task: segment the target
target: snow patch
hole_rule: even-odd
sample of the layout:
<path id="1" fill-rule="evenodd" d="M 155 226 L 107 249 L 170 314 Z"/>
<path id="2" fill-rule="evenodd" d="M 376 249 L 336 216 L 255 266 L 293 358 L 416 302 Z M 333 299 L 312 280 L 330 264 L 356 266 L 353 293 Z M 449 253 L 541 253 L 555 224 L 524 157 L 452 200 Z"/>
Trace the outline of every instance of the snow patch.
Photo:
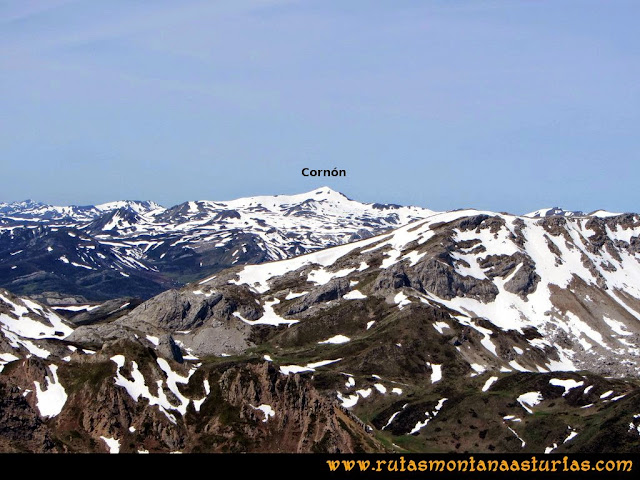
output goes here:
<path id="1" fill-rule="evenodd" d="M 442 366 L 438 364 L 431 364 L 427 362 L 427 366 L 431 366 L 432 370 L 431 377 L 431 382 L 432 384 L 437 382 L 441 380 L 442 378 Z"/>
<path id="2" fill-rule="evenodd" d="M 521 395 L 516 399 L 521 405 L 528 413 L 533 414 L 533 411 L 528 407 L 538 405 L 543 399 L 541 392 L 528 392 Z"/>
<path id="3" fill-rule="evenodd" d="M 56 416 L 61 412 L 68 397 L 64 388 L 57 378 L 57 365 L 49 365 L 48 367 L 51 373 L 51 379 L 48 374 L 45 378 L 47 385 L 46 389 L 42 390 L 39 381 L 34 381 L 37 398 L 37 406 L 42 416 L 47 418 Z"/>
<path id="4" fill-rule="evenodd" d="M 401 310 L 407 305 L 411 303 L 411 302 L 408 298 L 404 293 L 405 292 L 399 292 L 399 293 L 395 295 L 394 300 L 400 310 Z"/>
<path id="5" fill-rule="evenodd" d="M 482 388 L 483 393 L 484 392 L 488 391 L 493 384 L 498 380 L 498 377 L 496 376 L 492 376 L 487 380 Z"/>
<path id="6" fill-rule="evenodd" d="M 435 407 L 432 412 L 427 411 L 425 414 L 428 417 L 422 422 L 418 421 L 409 434 L 412 435 L 416 433 L 427 425 L 432 419 L 436 417 L 439 412 L 444 404 L 448 398 L 442 398 Z"/>
<path id="7" fill-rule="evenodd" d="M 339 392 L 337 392 L 337 396 L 338 398 L 341 402 L 341 406 L 345 408 L 351 408 L 356 405 L 359 399 L 359 395 L 357 394 L 349 395 L 345 397 Z"/>
<path id="8" fill-rule="evenodd" d="M 438 321 L 433 323 L 433 327 L 439 332 L 437 333 L 443 334 L 443 331 L 445 328 L 450 329 L 452 328 L 445 322 Z"/>
<path id="9" fill-rule="evenodd" d="M 105 436 L 100 436 L 100 437 L 107 445 L 109 449 L 109 453 L 112 454 L 118 454 L 120 449 L 120 441 L 114 438 L 104 437 Z"/>
<path id="10" fill-rule="evenodd" d="M 260 410 L 264 414 L 264 418 L 261 422 L 266 423 L 270 417 L 274 417 L 275 416 L 275 412 L 270 405 L 266 404 L 263 404 L 257 407 L 254 406 L 250 404 L 251 407 L 256 410 Z"/>
<path id="11" fill-rule="evenodd" d="M 318 342 L 318 344 L 341 344 L 346 343 L 350 341 L 350 338 L 343 335 L 336 335 L 324 341 Z"/>
<path id="12" fill-rule="evenodd" d="M 331 280 L 335 278 L 339 278 L 344 277 L 356 270 L 355 268 L 348 268 L 333 272 L 329 272 L 323 269 L 314 270 L 308 273 L 307 280 L 308 282 L 312 282 L 318 285 L 325 285 Z"/>
<path id="13" fill-rule="evenodd" d="M 300 373 L 311 371 L 315 371 L 316 368 L 340 361 L 341 357 L 340 359 L 320 361 L 321 362 L 310 363 L 305 366 L 292 365 L 282 366 L 279 368 L 280 372 L 285 375 Z"/>
<path id="14" fill-rule="evenodd" d="M 365 299 L 368 297 L 367 296 L 363 294 L 358 290 L 353 290 L 342 296 L 342 298 L 348 300 Z"/>
<path id="15" fill-rule="evenodd" d="M 564 388 L 563 397 L 567 395 L 571 389 L 579 387 L 585 384 L 583 381 L 578 382 L 572 379 L 567 379 L 565 380 L 554 378 L 549 381 L 550 385 L 558 386 Z"/>
<path id="16" fill-rule="evenodd" d="M 409 404 L 407 403 L 403 405 L 402 409 L 398 411 L 393 413 L 386 424 L 380 429 L 383 430 L 389 426 L 391 424 L 398 414 L 400 414 Z"/>
<path id="17" fill-rule="evenodd" d="M 274 299 L 273 301 L 265 302 L 263 309 L 264 311 L 262 317 L 254 321 L 243 318 L 239 312 L 233 312 L 233 315 L 249 325 L 270 325 L 274 326 L 285 325 L 291 325 L 299 322 L 299 320 L 288 320 L 281 317 L 273 310 L 273 305 L 280 303 L 279 299 Z"/>
<path id="18" fill-rule="evenodd" d="M 387 390 L 387 388 L 383 385 L 379 383 L 375 383 L 377 384 L 374 384 L 374 388 L 380 392 L 382 394 L 386 394 Z"/>

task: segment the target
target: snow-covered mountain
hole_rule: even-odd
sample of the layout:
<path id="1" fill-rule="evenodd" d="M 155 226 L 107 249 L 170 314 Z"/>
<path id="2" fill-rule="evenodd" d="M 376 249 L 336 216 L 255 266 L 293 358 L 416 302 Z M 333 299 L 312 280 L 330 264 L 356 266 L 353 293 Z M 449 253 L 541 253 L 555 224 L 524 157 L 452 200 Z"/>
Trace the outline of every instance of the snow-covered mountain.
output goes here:
<path id="1" fill-rule="evenodd" d="M 211 291 L 231 285 L 245 286 L 253 297 L 280 299 L 273 305 L 299 297 L 298 307 L 272 307 L 289 313 L 275 323 L 299 323 L 290 319 L 315 305 L 311 299 L 319 292 L 326 298 L 365 299 L 372 295 L 395 303 L 400 310 L 411 305 L 427 305 L 451 312 L 453 322 L 467 326 L 479 334 L 481 348 L 467 359 L 480 369 L 495 368 L 526 371 L 578 370 L 586 368 L 608 374 L 639 374 L 640 367 L 640 216 L 631 214 L 603 219 L 594 217 L 569 219 L 555 217 L 535 219 L 471 210 L 435 214 L 384 235 L 279 262 L 247 266 L 215 275 L 191 288 L 195 293 L 212 295 Z M 491 336 L 508 331 L 522 342 L 521 348 L 508 348 L 500 354 L 500 346 L 492 343 Z M 297 286 L 289 291 L 284 299 L 283 284 Z M 486 319 L 492 326 L 480 326 L 477 319 Z M 357 287 L 366 280 L 367 288 Z"/>
<path id="2" fill-rule="evenodd" d="M 146 298 L 169 288 L 236 264 L 256 263 L 285 258 L 368 237 L 434 213 L 424 208 L 362 203 L 351 200 L 326 186 L 304 194 L 249 197 L 225 202 L 191 201 L 166 209 L 152 202 L 127 201 L 80 207 L 56 207 L 28 201 L 0 206 L 0 285 L 18 293 L 59 292 L 94 299 L 104 299 L 135 295 Z"/>
<path id="3" fill-rule="evenodd" d="M 545 208 L 534 211 L 524 215 L 526 217 L 536 218 L 552 216 L 562 216 L 566 217 L 579 216 L 584 216 L 584 213 L 580 211 L 568 211 L 563 209 L 559 207 L 553 207 L 549 208 Z"/>
<path id="4" fill-rule="evenodd" d="M 616 213 L 603 210 L 597 210 L 587 214 L 581 211 L 573 211 L 565 210 L 559 207 L 552 207 L 550 208 L 545 208 L 523 215 L 525 217 L 536 218 L 553 216 L 574 217 L 578 216 L 587 217 L 598 217 L 603 218 L 622 215 L 622 213 Z"/>
<path id="5" fill-rule="evenodd" d="M 551 217 L 531 218 L 471 210 L 435 213 L 384 234 L 286 259 L 225 269 L 176 290 L 165 291 L 125 314 L 74 325 L 50 318 L 50 310 L 1 293 L 2 324 L 0 347 L 5 369 L 0 374 L 0 399 L 6 399 L 8 419 L 23 411 L 29 435 L 0 434 L 0 448 L 42 450 L 43 441 L 29 443 L 28 438 L 50 438 L 50 451 L 274 451 L 603 452 L 635 452 L 640 443 L 640 215 Z M 21 338 L 50 353 L 39 354 L 14 339 L 18 322 L 39 316 L 49 318 L 50 330 L 27 329 Z"/>
<path id="6" fill-rule="evenodd" d="M 93 220 L 104 213 L 121 208 L 130 209 L 139 213 L 150 213 L 163 208 L 153 202 L 127 201 L 117 201 L 94 206 L 55 206 L 44 204 L 31 200 L 27 200 L 22 202 L 4 203 L 0 203 L 0 215 L 10 220 L 21 221 L 50 221 L 54 220 L 59 221 L 65 224 L 69 224 Z"/>

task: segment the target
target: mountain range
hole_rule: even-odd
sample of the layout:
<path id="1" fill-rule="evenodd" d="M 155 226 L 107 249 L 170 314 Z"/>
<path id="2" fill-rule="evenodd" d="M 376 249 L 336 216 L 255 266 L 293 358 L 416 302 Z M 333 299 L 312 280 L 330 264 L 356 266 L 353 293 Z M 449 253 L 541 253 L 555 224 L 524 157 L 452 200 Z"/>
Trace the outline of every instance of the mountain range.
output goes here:
<path id="1" fill-rule="evenodd" d="M 640 214 L 558 214 L 557 208 L 522 216 L 475 210 L 443 212 L 418 211 L 386 206 L 379 211 L 398 215 L 398 228 L 347 239 L 325 249 L 308 246 L 304 253 L 282 247 L 280 260 L 234 266 L 209 273 L 177 289 L 169 289 L 131 308 L 130 301 L 51 308 L 28 298 L 0 291 L 0 447 L 3 451 L 234 452 L 635 452 L 640 444 Z M 351 202 L 326 189 L 319 189 L 316 207 Z M 198 215 L 197 208 L 187 204 L 170 215 Z M 254 197 L 268 211 L 285 209 Z M 299 229 L 320 217 L 306 213 Z M 354 215 L 352 224 L 380 223 Z M 164 211 L 146 216 L 167 218 Z"/>
<path id="2" fill-rule="evenodd" d="M 0 204 L 0 286 L 15 293 L 29 295 L 51 304 L 109 300 L 121 297 L 147 298 L 234 265 L 254 264 L 288 258 L 369 237 L 436 213 L 430 209 L 377 203 L 369 204 L 354 201 L 328 187 L 322 187 L 310 192 L 294 195 L 259 196 L 227 201 L 189 201 L 166 209 L 152 201 L 118 201 L 92 206 L 54 206 L 30 201 Z M 555 207 L 531 212 L 527 217 L 560 216 L 586 216 L 582 212 L 568 211 Z M 598 210 L 588 215 L 604 217 L 616 214 Z"/>
<path id="3" fill-rule="evenodd" d="M 368 237 L 431 214 L 429 209 L 394 205 L 366 204 L 351 200 L 326 186 L 304 194 L 249 197 L 231 201 L 190 201 L 166 209 L 153 202 L 120 201 L 94 206 L 57 207 L 29 201 L 0 205 L 0 285 L 18 294 L 34 295 L 48 303 L 111 299 L 126 296 L 148 298 L 165 290 L 234 265 L 252 264 L 281 259 Z"/>

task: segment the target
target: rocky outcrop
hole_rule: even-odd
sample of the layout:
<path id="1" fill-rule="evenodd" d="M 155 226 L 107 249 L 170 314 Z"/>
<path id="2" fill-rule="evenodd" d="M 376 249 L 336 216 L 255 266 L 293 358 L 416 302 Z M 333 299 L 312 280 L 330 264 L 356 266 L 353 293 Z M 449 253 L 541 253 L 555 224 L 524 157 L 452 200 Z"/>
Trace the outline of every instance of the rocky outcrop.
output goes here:
<path id="1" fill-rule="evenodd" d="M 300 375 L 281 375 L 268 361 L 260 365 L 248 365 L 230 368 L 222 374 L 219 383 L 223 398 L 230 404 L 239 408 L 240 419 L 249 421 L 251 425 L 264 423 L 264 429 L 252 429 L 245 434 L 253 436 L 251 440 L 258 443 L 260 451 L 310 453 L 341 453 L 357 451 L 384 451 L 383 447 L 371 438 L 363 426 L 345 417 L 337 407 L 337 403 L 319 393 L 308 379 Z"/>
<path id="2" fill-rule="evenodd" d="M 182 352 L 180 348 L 176 343 L 173 337 L 167 334 L 159 338 L 157 349 L 158 354 L 164 358 L 171 359 L 179 363 L 183 363 L 183 357 Z"/>
<path id="3" fill-rule="evenodd" d="M 96 305 L 85 311 L 77 312 L 72 309 L 68 310 L 61 308 L 56 309 L 57 313 L 63 315 L 76 325 L 88 325 L 103 322 L 111 321 L 127 314 L 143 302 L 139 299 L 133 298 L 122 298 L 112 300 Z"/>
<path id="4" fill-rule="evenodd" d="M 20 388 L 16 385 L 7 384 L 0 376 L 0 452 L 37 452 L 42 453 L 58 451 L 45 424 L 39 415 L 38 411 L 29 404 Z"/>
<path id="5" fill-rule="evenodd" d="M 196 293 L 188 290 L 171 290 L 157 296 L 136 308 L 128 314 L 111 322 L 78 326 L 66 340 L 82 347 L 98 350 L 112 342 L 122 339 L 137 343 L 150 341 L 145 339 L 156 337 L 156 345 L 159 355 L 180 362 L 184 353 L 180 345 L 198 355 L 216 355 L 242 352 L 253 344 L 250 338 L 252 333 L 251 327 L 233 315 L 237 313 L 247 320 L 256 320 L 264 314 L 262 308 L 253 295 L 243 286 L 227 286 L 220 292 L 209 291 Z M 179 336 L 180 346 L 175 342 Z"/>
<path id="6" fill-rule="evenodd" d="M 480 300 L 486 303 L 493 300 L 499 292 L 496 286 L 489 279 L 478 279 L 473 277 L 460 275 L 453 266 L 448 263 L 440 256 L 437 258 L 432 258 L 426 261 L 419 262 L 413 269 L 412 273 L 409 275 L 411 287 L 422 292 L 428 291 L 433 293 L 442 298 L 449 299 L 456 297 L 468 297 Z"/>
<path id="7" fill-rule="evenodd" d="M 405 270 L 405 266 L 402 264 L 397 264 L 381 271 L 374 282 L 373 287 L 373 291 L 383 291 L 399 289 L 400 288 L 410 286 L 411 282 Z"/>
<path id="8" fill-rule="evenodd" d="M 505 290 L 512 293 L 518 294 L 521 298 L 526 299 L 527 295 L 533 293 L 536 289 L 537 284 L 540 280 L 540 276 L 536 273 L 535 266 L 532 262 L 528 261 L 521 264 L 517 271 L 515 273 L 504 285 Z"/>
<path id="9" fill-rule="evenodd" d="M 261 317 L 263 313 L 261 306 L 255 301 L 255 296 L 244 287 L 234 287 L 228 286 L 221 292 L 200 292 L 196 293 L 190 290 L 170 290 L 161 294 L 146 302 L 128 315 L 118 320 L 120 325 L 137 326 L 144 323 L 169 331 L 179 331 L 196 329 L 202 326 L 210 319 L 229 321 L 233 313 L 237 312 L 249 320 L 255 320 Z"/>
<path id="10" fill-rule="evenodd" d="M 337 278 L 331 280 L 324 285 L 317 287 L 312 290 L 300 300 L 291 305 L 286 313 L 288 315 L 294 315 L 302 312 L 317 304 L 326 303 L 340 298 L 349 291 L 349 280 L 342 278 Z"/>
<path id="11" fill-rule="evenodd" d="M 133 325 L 143 322 L 172 331 L 193 329 L 202 326 L 223 297 L 220 293 L 215 293 L 208 297 L 204 295 L 196 295 L 176 290 L 169 290 L 149 300 L 121 321 L 122 324 Z"/>
<path id="12" fill-rule="evenodd" d="M 134 330 L 123 326 L 112 323 L 106 324 L 78 326 L 66 339 L 67 341 L 89 349 L 101 349 L 106 343 L 124 339 L 134 342 L 138 341 Z"/>

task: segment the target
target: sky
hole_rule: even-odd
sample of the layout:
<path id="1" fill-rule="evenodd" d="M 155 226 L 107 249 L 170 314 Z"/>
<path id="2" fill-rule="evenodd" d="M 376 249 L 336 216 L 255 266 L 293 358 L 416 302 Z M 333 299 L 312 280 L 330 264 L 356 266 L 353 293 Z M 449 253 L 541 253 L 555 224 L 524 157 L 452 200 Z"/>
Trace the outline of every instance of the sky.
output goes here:
<path id="1" fill-rule="evenodd" d="M 168 207 L 188 200 L 227 200 L 252 195 L 301 193 L 326 185 L 358 201 L 416 205 L 438 210 L 473 208 L 520 213 L 553 206 L 574 210 L 640 211 L 640 81 L 640 3 L 636 0 L 158 0 L 0 0 L 0 108 L 1 202 L 31 199 L 56 205 L 95 204 L 118 199 L 153 200 Z M 346 178 L 302 177 L 302 168 L 347 170 Z"/>

